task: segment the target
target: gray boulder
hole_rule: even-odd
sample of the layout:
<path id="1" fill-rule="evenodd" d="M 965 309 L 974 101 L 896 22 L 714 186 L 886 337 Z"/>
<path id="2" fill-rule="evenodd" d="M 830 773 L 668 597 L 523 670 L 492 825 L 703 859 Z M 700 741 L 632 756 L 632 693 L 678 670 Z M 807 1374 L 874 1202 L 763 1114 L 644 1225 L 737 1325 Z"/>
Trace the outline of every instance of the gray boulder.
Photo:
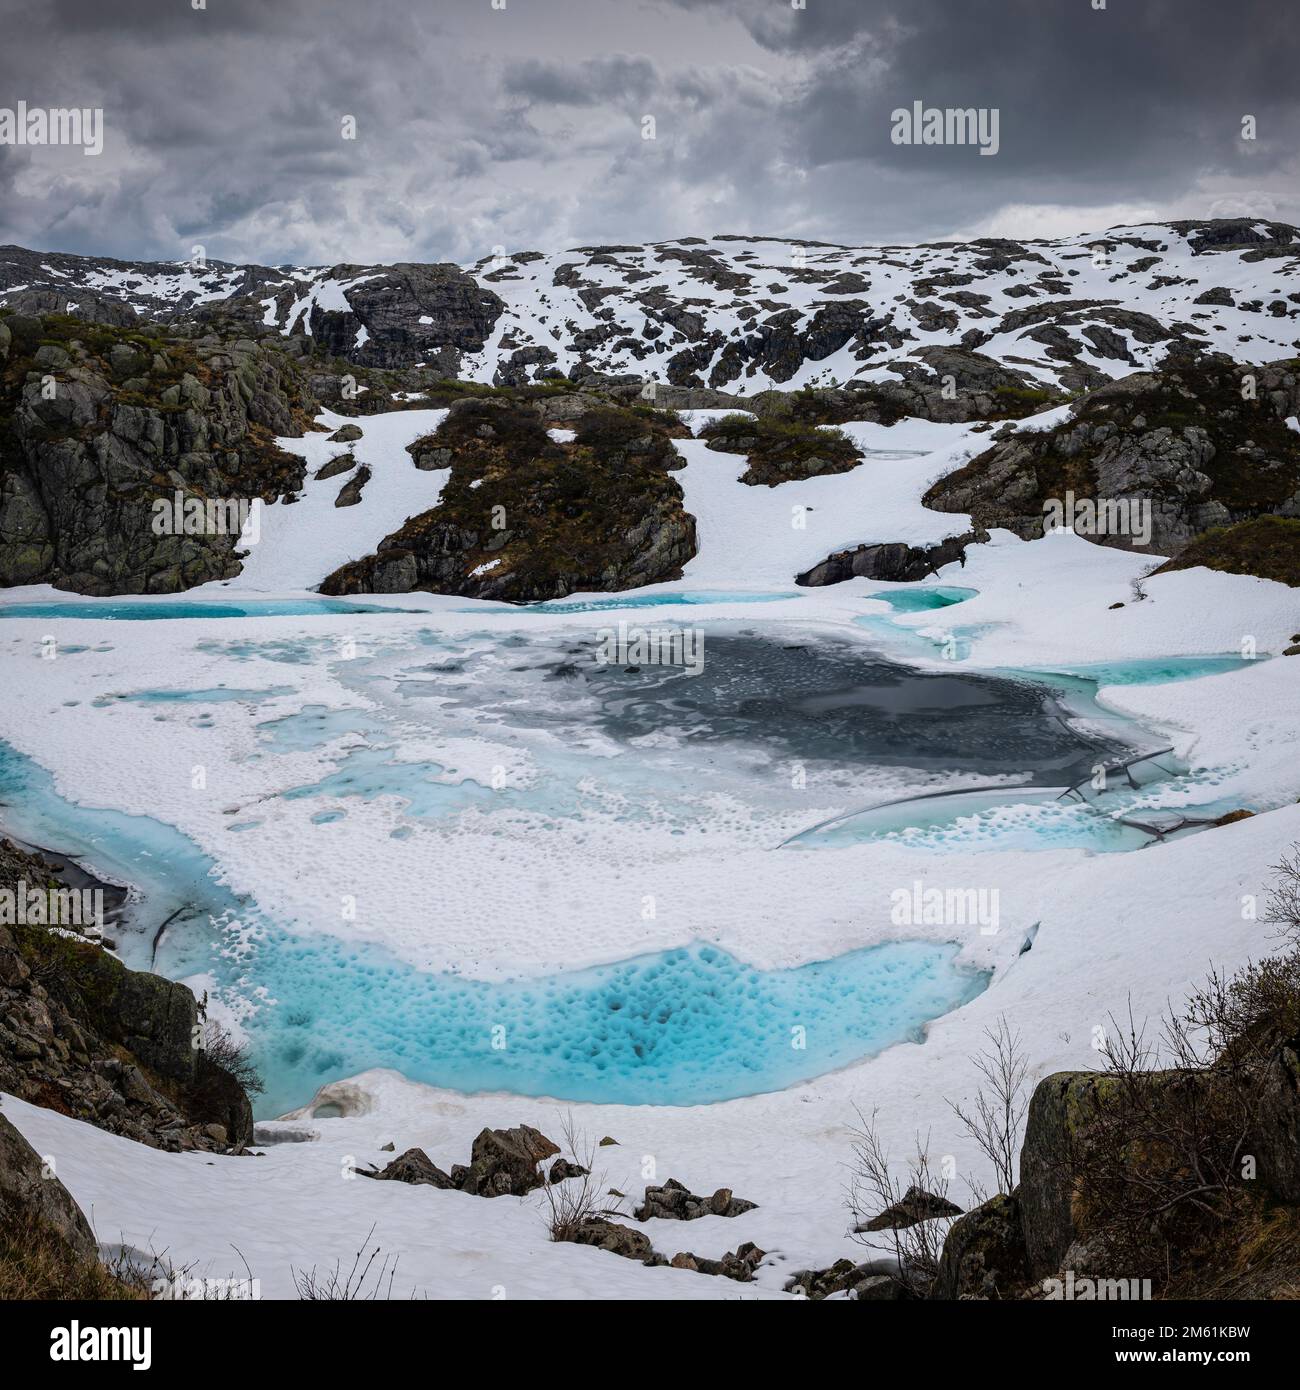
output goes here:
<path id="1" fill-rule="evenodd" d="M 1005 1298 L 1015 1296 L 1030 1282 L 1030 1272 L 1017 1197 L 1000 1194 L 958 1219 L 947 1234 L 932 1297 L 944 1300 Z"/>
<path id="2" fill-rule="evenodd" d="M 26 1241 L 38 1236 L 54 1241 L 66 1257 L 85 1260 L 97 1258 L 97 1243 L 84 1215 L 64 1185 L 52 1174 L 47 1176 L 44 1161 L 6 1116 L 0 1113 L 0 1236 Z"/>
<path id="3" fill-rule="evenodd" d="M 679 1220 L 692 1220 L 711 1215 L 731 1218 L 756 1208 L 757 1204 L 733 1196 L 730 1189 L 719 1189 L 708 1197 L 695 1196 L 679 1181 L 670 1178 L 661 1186 L 646 1187 L 642 1206 L 634 1212 L 634 1218 L 643 1221 L 653 1218 Z"/>

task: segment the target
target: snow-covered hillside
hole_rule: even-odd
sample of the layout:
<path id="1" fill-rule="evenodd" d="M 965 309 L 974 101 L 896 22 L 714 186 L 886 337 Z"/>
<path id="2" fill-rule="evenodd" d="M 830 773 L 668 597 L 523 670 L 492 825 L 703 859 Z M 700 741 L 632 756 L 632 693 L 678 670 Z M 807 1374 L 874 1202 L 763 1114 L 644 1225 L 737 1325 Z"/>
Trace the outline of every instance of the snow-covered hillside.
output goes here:
<path id="1" fill-rule="evenodd" d="M 516 385 L 547 372 L 627 375 L 738 392 L 872 380 L 917 369 L 926 350 L 962 347 L 1018 368 L 1043 385 L 1076 389 L 1157 364 L 1173 343 L 1188 342 L 1254 363 L 1290 356 L 1300 338 L 1300 242 L 1295 228 L 1280 223 L 1219 221 L 1120 227 L 1052 241 L 979 240 L 966 244 L 851 247 L 737 236 L 493 255 L 465 268 L 448 265 L 293 267 L 131 263 L 0 248 L 0 304 L 22 312 L 66 311 L 114 321 L 233 315 L 248 332 L 314 336 L 335 355 L 373 366 L 437 365 L 445 374 Z"/>

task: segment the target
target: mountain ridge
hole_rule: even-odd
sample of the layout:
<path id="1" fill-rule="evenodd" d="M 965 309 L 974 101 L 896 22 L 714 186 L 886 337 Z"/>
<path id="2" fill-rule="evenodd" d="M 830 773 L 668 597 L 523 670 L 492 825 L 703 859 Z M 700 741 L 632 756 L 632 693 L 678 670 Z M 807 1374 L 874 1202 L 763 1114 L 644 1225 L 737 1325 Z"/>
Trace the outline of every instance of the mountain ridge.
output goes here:
<path id="1" fill-rule="evenodd" d="M 309 266 L 137 261 L 0 247 L 0 308 L 19 314 L 64 313 L 124 327 L 140 321 L 277 338 L 370 368 L 428 367 L 446 376 L 496 385 L 521 385 L 562 374 L 576 380 L 592 375 L 752 394 L 765 390 L 889 381 L 929 372 L 926 351 L 960 348 L 1016 368 L 1042 389 L 1077 392 L 1161 363 L 1173 347 L 1193 346 L 1253 362 L 1277 360 L 1300 348 L 1300 231 L 1288 224 L 1257 219 L 1210 219 L 1136 225 L 1058 239 L 981 238 L 970 241 L 858 247 L 739 234 L 496 254 L 469 265 L 410 262 Z"/>

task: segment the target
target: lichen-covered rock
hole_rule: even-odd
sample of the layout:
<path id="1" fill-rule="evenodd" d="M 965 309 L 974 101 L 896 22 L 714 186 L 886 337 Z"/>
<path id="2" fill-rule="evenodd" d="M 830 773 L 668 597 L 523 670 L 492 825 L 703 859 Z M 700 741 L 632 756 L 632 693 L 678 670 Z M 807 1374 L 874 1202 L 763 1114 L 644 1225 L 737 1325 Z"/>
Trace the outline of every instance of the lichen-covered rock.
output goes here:
<path id="1" fill-rule="evenodd" d="M 1110 1082 L 1098 1073 L 1058 1073 L 1045 1078 L 1033 1091 L 1027 1115 L 1025 1136 L 1020 1155 L 1020 1182 L 1016 1196 L 1030 1278 L 1039 1279 L 1056 1274 L 1068 1249 L 1082 1237 L 1077 1204 L 1077 1166 L 1085 1133 Z"/>
<path id="2" fill-rule="evenodd" d="M 1008 1298 L 1017 1296 L 1030 1281 L 1029 1260 L 1021 1224 L 1020 1208 L 1016 1195 L 999 1194 L 955 1221 L 947 1234 L 932 1297 L 943 1300 Z"/>

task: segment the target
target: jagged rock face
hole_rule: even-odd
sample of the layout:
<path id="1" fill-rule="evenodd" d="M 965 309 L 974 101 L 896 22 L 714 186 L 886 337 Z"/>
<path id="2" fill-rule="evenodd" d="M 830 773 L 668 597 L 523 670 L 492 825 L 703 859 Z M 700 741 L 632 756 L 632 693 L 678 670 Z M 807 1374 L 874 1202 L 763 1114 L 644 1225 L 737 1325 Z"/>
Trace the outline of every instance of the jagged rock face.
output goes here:
<path id="1" fill-rule="evenodd" d="M 194 1042 L 201 1034 L 196 999 L 186 987 L 145 972 L 132 971 L 96 944 L 59 936 L 36 927 L 0 927 L 0 1090 L 153 1146 L 171 1150 L 237 1147 L 252 1140 L 252 1111 L 243 1089 Z M 51 865 L 0 840 L 0 885 L 55 883 Z M 225 1138 L 206 1132 L 209 1125 L 220 1125 Z"/>
<path id="2" fill-rule="evenodd" d="M 291 361 L 249 340 L 161 339 L 121 330 L 83 328 L 70 319 L 10 319 L 0 379 L 0 585 L 46 582 L 87 594 L 168 593 L 237 574 L 238 505 L 290 496 L 303 484 L 303 464 L 274 447 L 273 436 L 300 433 L 316 404 L 303 390 Z M 176 494 L 205 513 L 202 522 L 186 525 Z M 173 508 L 160 531 L 159 501 Z"/>
<path id="3" fill-rule="evenodd" d="M 678 388 L 748 394 L 783 386 L 886 380 L 880 368 L 908 374 L 936 349 L 982 353 L 1029 377 L 1029 389 L 1080 391 L 1129 372 L 1157 367 L 1172 346 L 1233 344 L 1234 355 L 1254 362 L 1283 358 L 1296 344 L 1300 296 L 1287 285 L 1300 263 L 1300 241 L 1293 226 L 1235 220 L 1155 224 L 1051 241 L 976 240 L 970 243 L 907 247 L 849 247 L 734 236 L 517 254 L 464 269 L 449 265 L 340 266 L 321 268 L 127 263 L 0 248 L 0 305 L 26 312 L 58 308 L 107 322 L 194 317 L 235 324 L 241 333 L 313 337 L 327 352 L 363 365 L 399 367 L 423 363 L 485 383 L 516 385 L 553 375 L 652 378 Z M 932 418 L 979 418 L 949 412 Z"/>
<path id="4" fill-rule="evenodd" d="M 305 326 L 325 353 L 367 366 L 394 367 L 425 362 L 453 378 L 457 373 L 461 352 L 480 352 L 504 306 L 499 298 L 453 264 L 429 265 L 403 263 L 384 269 L 342 265 L 331 268 L 326 285 L 337 285 L 346 308 L 339 307 L 334 296 L 318 295 L 311 301 Z M 293 289 L 281 291 L 275 304 L 284 302 L 290 328 L 301 326 L 294 315 L 299 303 Z"/>
<path id="5" fill-rule="evenodd" d="M 516 602 L 542 601 L 582 590 L 620 590 L 676 578 L 696 550 L 695 520 L 684 511 L 682 489 L 668 471 L 682 465 L 662 416 L 611 408 L 582 415 L 572 444 L 551 441 L 539 413 L 526 405 L 468 399 L 455 404 L 436 433 L 409 446 L 416 467 L 451 467 L 438 505 L 382 541 L 375 555 L 348 564 L 326 578 L 320 589 L 326 594 L 397 593 L 421 590 Z"/>
<path id="6" fill-rule="evenodd" d="M 1102 545 L 1173 555 L 1204 531 L 1264 514 L 1300 517 L 1300 436 L 1285 423 L 1300 407 L 1300 363 L 1290 360 L 1247 369 L 1218 356 L 1180 360 L 1159 373 L 1137 373 L 1096 390 L 1073 405 L 1069 419 L 1049 430 L 1014 432 L 934 486 L 924 496 L 925 505 L 940 511 L 968 513 L 979 527 L 1004 527 L 1029 540 L 1042 536 L 1053 515 L 1051 504 L 1073 498 L 1103 504 L 1123 503 L 1125 511 L 1111 513 L 1122 521 L 1136 502 L 1149 509 L 1149 528 L 1128 523 L 1101 531 L 1080 525 L 1080 533 Z"/>

